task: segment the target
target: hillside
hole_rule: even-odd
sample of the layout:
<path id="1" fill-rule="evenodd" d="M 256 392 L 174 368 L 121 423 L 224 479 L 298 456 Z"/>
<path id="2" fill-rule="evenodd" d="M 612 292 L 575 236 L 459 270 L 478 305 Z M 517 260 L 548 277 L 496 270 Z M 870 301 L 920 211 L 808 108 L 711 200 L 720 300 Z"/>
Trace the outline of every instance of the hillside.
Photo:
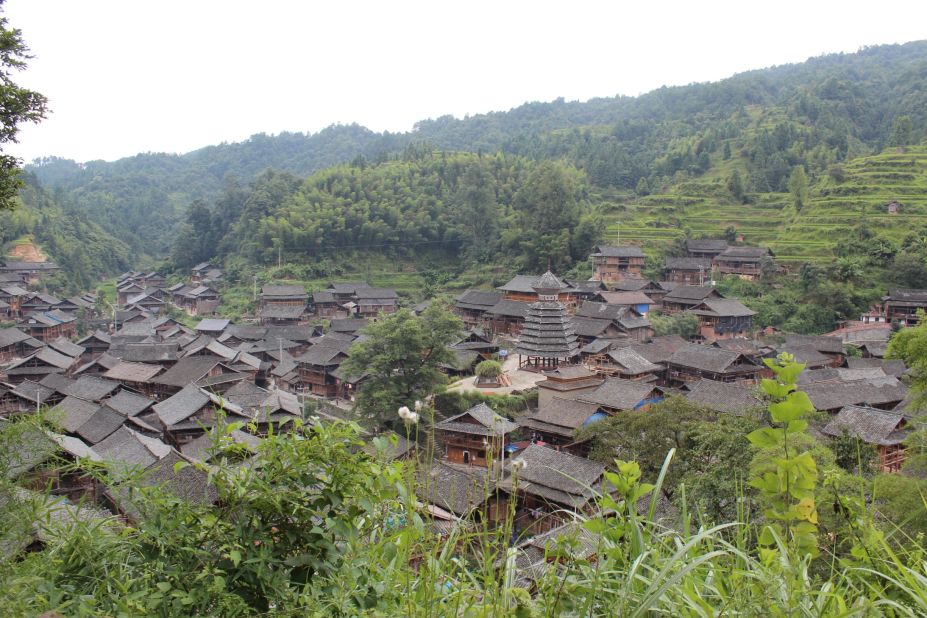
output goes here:
<path id="1" fill-rule="evenodd" d="M 759 193 L 752 196 L 753 203 L 741 203 L 732 197 L 723 176 L 726 167 L 713 168 L 703 179 L 673 185 L 668 191 L 639 198 L 630 197 L 624 202 L 611 204 L 605 220 L 609 223 L 604 238 L 609 241 L 644 245 L 653 254 L 669 248 L 673 241 L 687 237 L 717 236 L 731 226 L 749 243 L 770 246 L 780 262 L 805 262 L 828 263 L 834 260 L 836 250 L 853 229 L 863 226 L 876 236 L 899 244 L 912 232 L 923 233 L 927 224 L 927 146 L 890 148 L 877 155 L 858 157 L 834 170 L 834 177 L 827 175 L 812 184 L 809 203 L 796 212 L 787 193 Z M 901 204 L 899 214 L 890 214 L 886 206 L 895 200 Z"/>
<path id="2" fill-rule="evenodd" d="M 51 292 L 74 293 L 91 289 L 101 277 L 126 269 L 133 263 L 127 243 L 113 236 L 81 210 L 69 203 L 63 194 L 51 192 L 41 187 L 34 175 L 26 174 L 24 187 L 20 191 L 18 202 L 14 210 L 0 210 L 0 247 L 4 255 L 16 260 L 35 261 L 52 260 L 62 267 L 62 272 L 45 280 L 45 284 Z"/>
<path id="3" fill-rule="evenodd" d="M 425 141 L 434 149 L 488 153 L 500 151 L 533 159 L 564 159 L 585 173 L 591 186 L 608 201 L 645 187 L 667 196 L 661 205 L 673 210 L 688 197 L 708 198 L 712 195 L 687 196 L 692 178 L 701 186 L 728 166 L 741 165 L 748 192 L 777 194 L 760 198 L 756 225 L 766 224 L 764 213 L 778 209 L 790 169 L 801 164 L 815 181 L 832 166 L 880 151 L 890 143 L 919 143 L 927 125 L 927 41 L 906 44 L 866 48 L 857 53 L 822 56 L 803 63 L 747 72 L 715 83 L 663 88 L 638 97 L 611 97 L 579 102 L 528 103 L 512 110 L 456 119 L 445 117 L 420 122 L 407 134 L 378 134 L 355 125 L 331 127 L 314 135 L 288 133 L 277 136 L 257 135 L 243 143 L 212 146 L 183 155 L 144 154 L 110 163 L 99 161 L 82 164 L 50 157 L 30 167 L 45 185 L 63 190 L 76 206 L 111 233 L 125 240 L 137 253 L 165 257 L 188 208 L 196 199 L 213 200 L 234 181 L 246 186 L 269 168 L 303 177 L 340 162 L 381 162 Z M 719 162 L 729 144 L 735 144 L 731 157 Z"/>

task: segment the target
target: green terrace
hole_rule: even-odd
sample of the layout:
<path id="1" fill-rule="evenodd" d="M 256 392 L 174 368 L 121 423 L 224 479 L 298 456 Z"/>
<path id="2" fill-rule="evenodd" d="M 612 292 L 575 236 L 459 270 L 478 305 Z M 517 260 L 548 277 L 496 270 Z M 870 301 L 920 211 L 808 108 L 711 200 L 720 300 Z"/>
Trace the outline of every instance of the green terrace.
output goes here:
<path id="1" fill-rule="evenodd" d="M 803 262 L 827 263 L 834 259 L 833 248 L 859 224 L 863 223 L 880 236 L 898 242 L 913 230 L 927 226 L 927 147 L 908 147 L 902 154 L 893 149 L 880 154 L 856 159 L 843 165 L 844 179 L 839 182 L 825 176 L 811 186 L 811 201 L 797 214 L 792 206 L 790 195 L 783 193 L 753 194 L 751 204 L 732 204 L 714 167 L 704 179 L 687 181 L 677 184 L 670 193 L 645 196 L 606 211 L 605 241 L 643 245 L 652 254 L 659 254 L 667 245 L 689 233 L 694 236 L 715 236 L 734 226 L 747 242 L 769 246 L 781 262 Z M 887 203 L 898 200 L 902 205 L 899 214 L 888 214 Z M 724 162 L 725 169 L 731 168 L 730 162 Z"/>

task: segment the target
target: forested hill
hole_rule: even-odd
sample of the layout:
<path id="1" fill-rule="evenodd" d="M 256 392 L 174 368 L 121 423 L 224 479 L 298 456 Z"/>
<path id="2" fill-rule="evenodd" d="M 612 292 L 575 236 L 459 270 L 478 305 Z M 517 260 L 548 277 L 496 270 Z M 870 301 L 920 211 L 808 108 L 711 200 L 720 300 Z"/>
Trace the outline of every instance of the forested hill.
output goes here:
<path id="1" fill-rule="evenodd" d="M 62 267 L 62 271 L 43 281 L 51 292 L 72 294 L 91 289 L 103 276 L 126 269 L 134 264 L 127 244 L 113 236 L 71 203 L 62 191 L 52 192 L 40 186 L 34 175 L 26 173 L 17 204 L 13 210 L 0 210 L 0 249 L 4 250 L 3 255 L 12 252 L 18 245 L 29 244 Z"/>
<path id="2" fill-rule="evenodd" d="M 78 208 L 141 253 L 165 256 L 190 204 L 197 199 L 211 201 L 237 181 L 246 185 L 268 168 L 302 177 L 340 162 L 382 161 L 422 141 L 437 149 L 490 153 L 501 151 L 534 159 L 559 158 L 584 171 L 592 189 L 644 193 L 667 191 L 674 184 L 703 175 L 720 159 L 743 163 L 745 192 L 786 192 L 789 173 L 798 164 L 813 178 L 837 163 L 878 151 L 888 144 L 919 143 L 927 127 L 927 42 L 922 42 L 868 48 L 854 54 L 826 55 L 803 63 L 747 72 L 718 82 L 660 89 L 638 97 L 601 98 L 585 102 L 528 103 L 512 110 L 458 119 L 447 117 L 419 122 L 411 133 L 377 134 L 358 126 L 334 126 L 313 135 L 290 133 L 275 136 L 257 135 L 242 143 L 213 146 L 183 155 L 144 154 L 110 163 L 92 162 L 82 165 L 59 159 L 45 159 L 30 167 L 46 185 L 61 188 Z"/>

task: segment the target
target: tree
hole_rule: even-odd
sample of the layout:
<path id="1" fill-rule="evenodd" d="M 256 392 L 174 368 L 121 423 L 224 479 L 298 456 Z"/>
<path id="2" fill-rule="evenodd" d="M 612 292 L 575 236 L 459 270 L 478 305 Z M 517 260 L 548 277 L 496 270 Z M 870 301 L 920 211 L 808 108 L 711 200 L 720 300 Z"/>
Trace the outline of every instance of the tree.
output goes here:
<path id="1" fill-rule="evenodd" d="M 542 271 L 549 266 L 555 270 L 565 270 L 571 265 L 576 247 L 572 243 L 574 230 L 580 222 L 581 210 L 577 199 L 578 183 L 577 172 L 558 162 L 544 161 L 533 170 L 514 198 L 514 203 L 518 224 L 513 232 L 515 236 L 514 241 L 520 252 L 526 269 Z M 585 252 L 592 247 L 581 247 Z"/>
<path id="2" fill-rule="evenodd" d="M 889 342 L 886 358 L 902 359 L 910 370 L 911 380 L 911 390 L 914 397 L 912 409 L 917 410 L 923 407 L 927 400 L 927 320 L 923 311 L 918 310 L 919 322 L 916 326 L 904 328 L 893 334 Z"/>
<path id="3" fill-rule="evenodd" d="M 888 143 L 889 146 L 904 146 L 913 143 L 913 125 L 910 117 L 906 115 L 898 116 L 894 121 Z"/>
<path id="4" fill-rule="evenodd" d="M 788 181 L 789 190 L 795 210 L 800 211 L 807 204 L 809 196 L 809 191 L 808 180 L 803 167 L 799 165 L 794 167 Z"/>
<path id="5" fill-rule="evenodd" d="M 893 261 L 892 273 L 895 281 L 901 286 L 911 288 L 924 288 L 927 284 L 927 262 L 921 253 L 902 252 L 897 254 Z"/>
<path id="6" fill-rule="evenodd" d="M 26 122 L 37 122 L 45 118 L 47 101 L 46 97 L 36 92 L 18 86 L 11 78 L 12 72 L 23 70 L 26 66 L 26 60 L 30 58 L 28 47 L 24 43 L 19 29 L 9 28 L 7 19 L 3 16 L 0 20 L 0 144 L 15 142 L 20 124 Z M 13 201 L 22 182 L 19 176 L 20 170 L 20 160 L 10 155 L 0 154 L 0 209 L 8 209 L 13 207 Z M 4 1 L 0 0 L 0 11 Z"/>
<path id="7" fill-rule="evenodd" d="M 744 202 L 745 191 L 743 181 L 739 171 L 735 169 L 732 173 L 728 180 L 727 185 L 728 190 L 729 190 L 734 198 L 741 202 Z"/>
<path id="8" fill-rule="evenodd" d="M 698 318 L 693 314 L 684 312 L 669 316 L 658 314 L 651 314 L 649 317 L 656 336 L 670 335 L 675 334 L 687 339 L 694 337 L 698 331 Z"/>
<path id="9" fill-rule="evenodd" d="M 383 317 L 364 329 L 365 338 L 351 346 L 348 357 L 341 368 L 350 375 L 368 375 L 357 395 L 357 408 L 364 415 L 384 425 L 393 424 L 398 421 L 397 410 L 403 406 L 412 406 L 415 401 L 421 401 L 441 390 L 447 380 L 439 368 L 443 364 L 453 364 L 456 358 L 447 346 L 459 336 L 463 323 L 439 303 L 434 302 L 419 317 L 407 309 L 402 309 L 391 315 Z"/>

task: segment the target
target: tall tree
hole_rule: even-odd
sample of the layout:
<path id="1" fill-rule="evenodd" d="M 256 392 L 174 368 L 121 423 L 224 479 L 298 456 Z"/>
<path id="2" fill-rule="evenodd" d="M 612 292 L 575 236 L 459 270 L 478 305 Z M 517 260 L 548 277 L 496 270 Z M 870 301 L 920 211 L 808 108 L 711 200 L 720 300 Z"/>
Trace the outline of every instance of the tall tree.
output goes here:
<path id="1" fill-rule="evenodd" d="M 385 426 L 398 422 L 397 411 L 402 406 L 412 407 L 415 401 L 420 401 L 442 389 L 447 379 L 440 370 L 440 365 L 454 363 L 456 358 L 448 348 L 463 328 L 462 322 L 439 303 L 434 302 L 419 317 L 407 309 L 402 309 L 391 315 L 383 317 L 363 330 L 366 337 L 354 344 L 349 351 L 349 358 L 342 364 L 342 370 L 351 375 L 369 375 L 357 394 L 357 407 L 361 413 Z"/>
<path id="2" fill-rule="evenodd" d="M 513 232 L 518 235 L 515 241 L 520 250 L 525 268 L 541 271 L 549 265 L 555 269 L 566 269 L 571 265 L 574 252 L 571 246 L 572 234 L 580 220 L 581 210 L 577 200 L 578 181 L 576 172 L 559 162 L 545 161 L 535 169 L 515 196 L 514 203 L 519 224 Z"/>
<path id="3" fill-rule="evenodd" d="M 797 164 L 793 169 L 789 179 L 788 186 L 792 201 L 796 211 L 800 211 L 808 201 L 809 193 L 809 184 L 803 166 Z"/>
<path id="4" fill-rule="evenodd" d="M 25 68 L 27 59 L 31 58 L 29 51 L 22 38 L 20 30 L 8 27 L 8 20 L 4 17 L 0 17 L 0 145 L 16 141 L 19 125 L 25 122 L 37 122 L 45 118 L 47 101 L 46 97 L 34 91 L 20 87 L 10 78 L 14 71 L 19 71 Z M 0 154 L 0 209 L 13 208 L 13 199 L 22 183 L 19 176 L 20 162 L 17 158 L 7 154 Z M 0 0 L 1 11 L 4 0 Z"/>

